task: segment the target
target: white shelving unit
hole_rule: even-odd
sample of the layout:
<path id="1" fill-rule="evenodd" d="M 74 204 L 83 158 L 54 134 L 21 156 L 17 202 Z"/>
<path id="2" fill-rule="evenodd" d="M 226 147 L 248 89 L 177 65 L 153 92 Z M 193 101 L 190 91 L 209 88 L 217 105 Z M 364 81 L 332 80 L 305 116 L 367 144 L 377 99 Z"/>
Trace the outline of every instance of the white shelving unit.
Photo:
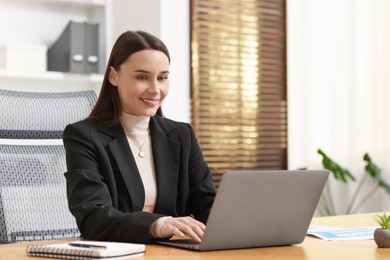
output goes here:
<path id="1" fill-rule="evenodd" d="M 3 26 L 0 29 L 0 45 L 5 46 L 44 46 L 48 49 L 62 32 L 69 21 L 86 21 L 99 23 L 99 41 L 100 71 L 104 70 L 107 52 L 106 47 L 106 21 L 107 19 L 106 0 L 0 0 L 0 22 Z M 103 76 L 98 74 L 76 74 L 48 71 L 37 71 L 33 69 L 34 61 L 27 60 L 23 60 L 23 56 L 18 56 L 19 62 L 23 62 L 24 67 L 19 70 L 13 67 L 10 71 L 6 63 L 0 71 L 0 88 L 17 90 L 44 91 L 67 91 L 92 89 L 98 92 L 100 87 Z M 33 67 L 29 70 L 28 64 Z"/>
<path id="2" fill-rule="evenodd" d="M 5 44 L 10 45 L 44 46 L 49 47 L 57 38 L 70 20 L 96 22 L 100 23 L 100 71 L 104 71 L 109 53 L 119 34 L 127 30 L 145 30 L 161 38 L 167 45 L 170 51 L 172 61 L 171 66 L 172 76 L 170 80 L 170 93 L 163 104 L 164 114 L 173 119 L 189 122 L 189 82 L 189 63 L 189 0 L 0 0 L 0 46 Z M 89 75 L 42 71 L 37 71 L 33 65 L 29 71 L 29 64 L 35 61 L 30 58 L 22 67 L 27 69 L 12 71 L 0 66 L 0 88 L 18 90 L 43 91 L 68 91 L 92 89 L 99 93 L 103 75 Z"/>
<path id="3" fill-rule="evenodd" d="M 0 88 L 5 89 L 25 91 L 61 91 L 92 90 L 98 92 L 100 88 L 103 77 L 101 74 L 76 74 L 60 72 L 54 72 L 50 71 L 39 73 L 12 72 L 5 70 L 0 70 Z"/>

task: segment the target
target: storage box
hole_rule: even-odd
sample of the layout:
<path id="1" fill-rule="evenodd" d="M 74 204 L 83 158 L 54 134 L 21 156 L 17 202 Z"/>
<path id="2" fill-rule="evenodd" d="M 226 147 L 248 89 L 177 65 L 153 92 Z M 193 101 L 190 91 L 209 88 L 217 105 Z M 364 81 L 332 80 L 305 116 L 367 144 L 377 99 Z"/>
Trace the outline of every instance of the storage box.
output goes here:
<path id="1" fill-rule="evenodd" d="M 17 72 L 42 72 L 46 71 L 47 67 L 47 47 L 44 45 L 33 45 L 11 44 L 4 44 L 0 46 L 0 68 L 8 71 Z"/>

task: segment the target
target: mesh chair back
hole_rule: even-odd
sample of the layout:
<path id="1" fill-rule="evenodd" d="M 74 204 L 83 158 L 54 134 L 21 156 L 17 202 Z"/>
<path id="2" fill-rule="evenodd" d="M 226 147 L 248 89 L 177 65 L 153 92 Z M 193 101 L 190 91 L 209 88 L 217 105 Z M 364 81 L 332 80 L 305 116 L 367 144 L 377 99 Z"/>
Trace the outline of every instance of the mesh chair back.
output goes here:
<path id="1" fill-rule="evenodd" d="M 96 95 L 94 91 L 60 92 L 31 92 L 4 90 L 0 88 L 0 138 L 23 139 L 49 139 L 62 138 L 62 134 L 63 130 L 67 124 L 78 121 L 86 117 L 90 112 L 96 101 Z"/>
<path id="2" fill-rule="evenodd" d="M 96 94 L 92 91 L 66 92 L 51 93 L 43 92 L 23 92 L 4 90 L 0 90 L 0 242 L 14 242 L 33 241 L 51 239 L 62 239 L 72 237 L 78 237 L 80 234 L 74 219 L 68 208 L 66 194 L 66 181 L 63 175 L 66 170 L 65 152 L 62 141 L 63 130 L 67 124 L 75 122 L 88 116 L 96 101 Z"/>
<path id="3" fill-rule="evenodd" d="M 64 148 L 60 140 L 52 140 L 53 144 L 37 143 L 26 145 L 16 143 L 0 144 L 0 240 L 4 242 L 14 242 L 31 241 L 51 239 L 59 239 L 79 236 L 80 234 L 74 219 L 69 210 L 67 205 L 66 190 L 63 173 L 66 169 Z"/>

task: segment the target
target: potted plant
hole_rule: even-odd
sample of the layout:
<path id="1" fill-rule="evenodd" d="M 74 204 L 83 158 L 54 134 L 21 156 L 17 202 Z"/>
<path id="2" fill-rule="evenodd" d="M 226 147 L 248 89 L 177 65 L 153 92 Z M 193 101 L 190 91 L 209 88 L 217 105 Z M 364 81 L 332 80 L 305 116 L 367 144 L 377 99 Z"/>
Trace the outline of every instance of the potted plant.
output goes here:
<path id="1" fill-rule="evenodd" d="M 376 221 L 380 226 L 380 228 L 377 228 L 374 232 L 374 239 L 378 247 L 383 248 L 390 248 L 390 215 L 387 215 L 385 211 L 382 215 L 377 215 Z"/>
<path id="2" fill-rule="evenodd" d="M 322 163 L 325 169 L 329 170 L 332 173 L 335 180 L 342 183 L 347 184 L 351 182 L 357 182 L 356 188 L 349 202 L 345 211 L 340 214 L 352 214 L 357 212 L 374 194 L 379 189 L 383 189 L 390 196 L 390 184 L 386 182 L 379 167 L 372 160 L 368 153 L 364 153 L 363 159 L 365 163 L 364 169 L 365 174 L 359 180 L 348 170 L 329 157 L 322 149 L 318 149 L 318 154 L 322 155 Z M 336 211 L 329 185 L 327 184 L 320 200 L 318 208 L 318 212 L 322 215 L 339 215 Z M 373 182 L 367 182 L 370 178 Z M 362 189 L 364 185 L 366 189 Z"/>

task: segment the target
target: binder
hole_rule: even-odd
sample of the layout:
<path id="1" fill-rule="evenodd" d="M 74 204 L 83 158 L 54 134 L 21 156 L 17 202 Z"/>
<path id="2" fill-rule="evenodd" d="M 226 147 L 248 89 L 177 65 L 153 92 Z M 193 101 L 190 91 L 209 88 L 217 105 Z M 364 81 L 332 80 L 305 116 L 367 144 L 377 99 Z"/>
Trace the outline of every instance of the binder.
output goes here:
<path id="1" fill-rule="evenodd" d="M 98 73 L 99 67 L 99 25 L 97 24 L 85 22 L 78 22 L 70 21 L 59 37 L 48 50 L 48 71 L 57 71 L 73 73 Z"/>
<path id="2" fill-rule="evenodd" d="M 85 35 L 85 45 L 86 63 L 85 73 L 98 73 L 99 71 L 99 46 L 98 42 L 99 28 L 98 24 L 86 23 L 85 26 L 86 30 Z"/>

